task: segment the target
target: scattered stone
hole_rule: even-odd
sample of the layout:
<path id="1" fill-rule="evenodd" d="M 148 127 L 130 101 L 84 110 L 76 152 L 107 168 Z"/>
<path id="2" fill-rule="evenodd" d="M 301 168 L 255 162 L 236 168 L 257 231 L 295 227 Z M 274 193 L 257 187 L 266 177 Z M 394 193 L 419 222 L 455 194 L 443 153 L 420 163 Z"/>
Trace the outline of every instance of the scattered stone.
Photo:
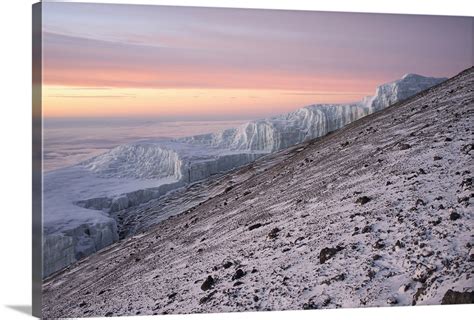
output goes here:
<path id="1" fill-rule="evenodd" d="M 281 230 L 277 227 L 275 228 L 273 228 L 268 235 L 269 240 L 270 239 L 274 239 L 278 237 L 278 234 Z"/>
<path id="2" fill-rule="evenodd" d="M 379 260 L 383 257 L 382 256 L 377 254 L 376 253 L 373 257 L 373 259 L 374 261 Z"/>
<path id="3" fill-rule="evenodd" d="M 361 196 L 363 197 L 359 197 L 356 201 L 357 204 L 363 205 L 369 202 L 370 200 L 371 202 L 371 198 L 370 198 L 366 196 Z"/>
<path id="4" fill-rule="evenodd" d="M 346 279 L 346 275 L 343 273 L 329 279 L 327 279 L 321 282 L 323 284 L 329 285 L 333 282 L 338 281 L 342 281 Z"/>
<path id="5" fill-rule="evenodd" d="M 468 144 L 461 147 L 461 152 L 462 152 L 467 155 L 471 154 L 470 153 L 474 148 L 474 143 L 472 144 Z"/>
<path id="6" fill-rule="evenodd" d="M 233 285 L 235 288 L 235 286 L 239 286 L 243 284 L 244 283 L 240 281 L 236 281 Z"/>
<path id="7" fill-rule="evenodd" d="M 438 156 L 434 156 L 433 159 L 435 161 L 442 160 L 442 157 Z"/>
<path id="8" fill-rule="evenodd" d="M 454 221 L 460 218 L 461 217 L 457 212 L 456 210 L 452 209 L 450 209 L 450 220 Z"/>
<path id="9" fill-rule="evenodd" d="M 432 224 L 434 225 L 432 226 L 436 226 L 438 225 L 442 222 L 442 218 L 440 217 L 438 217 L 437 220 L 431 221 L 429 222 Z"/>
<path id="10" fill-rule="evenodd" d="M 445 294 L 442 299 L 441 304 L 470 304 L 474 303 L 474 292 L 459 292 L 449 289 Z"/>
<path id="11" fill-rule="evenodd" d="M 387 304 L 392 305 L 396 305 L 398 302 L 396 298 L 392 296 L 387 299 Z"/>
<path id="12" fill-rule="evenodd" d="M 423 285 L 422 287 L 418 288 L 416 292 L 413 296 L 412 301 L 412 305 L 416 305 L 417 302 L 420 297 L 425 293 L 426 287 Z"/>
<path id="13" fill-rule="evenodd" d="M 364 226 L 361 232 L 362 233 L 368 233 L 372 231 L 372 227 L 371 225 L 368 225 Z"/>
<path id="14" fill-rule="evenodd" d="M 225 188 L 227 189 L 224 190 L 224 193 L 228 193 L 230 191 L 234 188 L 233 186 L 229 186 Z"/>
<path id="15" fill-rule="evenodd" d="M 337 248 L 323 248 L 321 251 L 319 256 L 321 264 L 326 262 L 328 260 L 335 256 L 339 251 L 343 250 L 343 247 L 339 246 L 335 247 Z"/>
<path id="16" fill-rule="evenodd" d="M 382 239 L 378 239 L 374 245 L 373 246 L 374 249 L 383 249 L 385 246 L 385 244 L 383 240 Z"/>
<path id="17" fill-rule="evenodd" d="M 322 296 L 314 297 L 310 298 L 307 302 L 303 304 L 303 309 L 305 310 L 309 310 L 318 309 L 321 307 L 325 307 L 329 305 L 331 301 L 331 299 L 328 295 L 324 294 Z M 319 303 L 317 302 L 320 301 Z"/>
<path id="18" fill-rule="evenodd" d="M 214 286 L 215 282 L 214 278 L 213 277 L 209 275 L 206 279 L 201 286 L 201 290 L 206 291 L 210 289 Z"/>
<path id="19" fill-rule="evenodd" d="M 403 143 L 399 144 L 399 149 L 402 150 L 406 150 L 411 148 L 412 147 L 408 144 Z"/>
<path id="20" fill-rule="evenodd" d="M 248 190 L 244 192 L 243 195 L 244 196 L 251 194 L 251 191 Z"/>
<path id="21" fill-rule="evenodd" d="M 434 251 L 430 249 L 426 248 L 424 248 L 421 254 L 424 257 L 428 257 L 433 255 L 434 253 Z"/>
<path id="22" fill-rule="evenodd" d="M 260 223 L 256 223 L 256 224 L 249 226 L 248 230 L 251 231 L 255 229 L 259 228 L 263 225 Z"/>
<path id="23" fill-rule="evenodd" d="M 427 279 L 431 276 L 436 269 L 436 267 L 434 266 L 422 264 L 421 263 L 416 266 L 413 277 L 413 280 L 423 283 L 425 283 Z"/>
<path id="24" fill-rule="evenodd" d="M 232 277 L 232 280 L 234 280 L 242 278 L 246 273 L 241 269 L 237 269 L 235 273 Z"/>
<path id="25" fill-rule="evenodd" d="M 402 241 L 398 240 L 397 241 L 395 244 L 395 247 L 402 248 L 406 247 L 405 246 L 405 245 Z"/>
<path id="26" fill-rule="evenodd" d="M 209 294 L 205 296 L 200 299 L 199 304 L 203 304 L 206 303 L 211 300 L 214 295 L 217 291 L 218 290 L 215 290 L 209 293 Z"/>
<path id="27" fill-rule="evenodd" d="M 417 199 L 415 205 L 416 207 L 420 206 L 424 206 L 427 204 L 421 199 Z"/>
<path id="28" fill-rule="evenodd" d="M 402 293 L 407 292 L 410 287 L 410 284 L 403 284 L 398 290 L 399 293 Z"/>
<path id="29" fill-rule="evenodd" d="M 169 296 L 168 294 L 168 299 L 170 299 L 170 300 L 175 298 L 177 294 L 175 291 L 173 294 L 172 292 Z"/>
<path id="30" fill-rule="evenodd" d="M 470 189 L 472 186 L 472 178 L 465 178 L 461 183 L 460 185 L 463 189 L 464 190 Z"/>

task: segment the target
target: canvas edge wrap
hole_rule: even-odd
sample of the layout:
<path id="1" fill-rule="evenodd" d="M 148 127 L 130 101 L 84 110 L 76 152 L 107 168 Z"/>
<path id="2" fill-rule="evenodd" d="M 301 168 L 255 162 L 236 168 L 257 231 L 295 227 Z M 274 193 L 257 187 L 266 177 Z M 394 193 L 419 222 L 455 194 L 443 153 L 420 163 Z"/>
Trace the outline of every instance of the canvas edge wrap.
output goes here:
<path id="1" fill-rule="evenodd" d="M 42 269 L 43 251 L 42 247 L 43 239 L 42 231 L 43 227 L 42 208 L 42 123 L 42 23 L 42 3 L 37 3 L 32 5 L 32 234 L 32 313 L 34 317 L 42 318 Z"/>

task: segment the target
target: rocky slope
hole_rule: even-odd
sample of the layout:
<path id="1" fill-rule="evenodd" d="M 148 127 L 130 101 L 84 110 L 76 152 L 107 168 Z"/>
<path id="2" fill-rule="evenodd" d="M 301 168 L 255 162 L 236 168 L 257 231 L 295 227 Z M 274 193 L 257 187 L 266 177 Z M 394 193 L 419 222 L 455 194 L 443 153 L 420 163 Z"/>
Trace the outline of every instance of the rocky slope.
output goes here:
<path id="1" fill-rule="evenodd" d="M 472 262 L 474 258 L 472 224 L 473 219 L 472 166 L 474 99 L 474 68 L 455 77 L 406 101 L 360 119 L 322 138 L 305 142 L 292 149 L 279 152 L 214 181 L 210 197 L 176 216 L 172 216 L 147 231 L 109 246 L 45 280 L 43 310 L 45 317 L 71 317 L 174 313 L 299 309 L 473 302 Z"/>
<path id="2" fill-rule="evenodd" d="M 446 79 L 409 74 L 398 80 L 378 86 L 374 96 L 352 104 L 324 105 L 311 105 L 289 113 L 261 120 L 251 121 L 239 127 L 220 132 L 177 139 L 139 142 L 118 146 L 109 151 L 74 166 L 47 173 L 44 177 L 44 258 L 43 275 L 47 276 L 79 259 L 105 247 L 136 230 L 140 230 L 162 219 L 163 215 L 155 215 L 146 221 L 137 206 L 158 199 L 166 204 L 168 199 L 163 199 L 169 192 L 209 178 L 214 175 L 241 167 L 265 155 L 324 135 L 377 110 L 381 110 L 393 103 L 407 98 Z M 134 224 L 132 228 L 127 227 L 131 220 Z M 179 213 L 183 208 L 177 208 Z"/>

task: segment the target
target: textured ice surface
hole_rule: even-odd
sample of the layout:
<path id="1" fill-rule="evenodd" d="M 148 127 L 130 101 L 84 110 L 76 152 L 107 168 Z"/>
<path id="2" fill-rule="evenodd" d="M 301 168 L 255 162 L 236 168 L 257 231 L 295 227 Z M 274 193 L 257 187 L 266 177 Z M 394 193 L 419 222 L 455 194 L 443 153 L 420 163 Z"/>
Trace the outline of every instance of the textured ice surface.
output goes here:
<path id="1" fill-rule="evenodd" d="M 111 213 L 144 203 L 162 196 L 168 192 L 194 182 L 205 179 L 215 174 L 225 172 L 249 163 L 262 156 L 325 135 L 369 114 L 384 108 L 441 82 L 445 78 L 431 78 L 409 74 L 401 79 L 378 87 L 374 96 L 352 104 L 317 104 L 308 106 L 289 113 L 265 119 L 252 121 L 233 129 L 227 129 L 217 133 L 212 133 L 164 141 L 145 141 L 118 146 L 105 153 L 71 167 L 50 172 L 44 175 L 44 208 L 45 242 L 44 271 L 45 276 L 68 265 L 74 260 L 88 255 L 118 240 L 117 224 Z M 64 237 L 59 241 L 51 241 L 59 237 Z"/>

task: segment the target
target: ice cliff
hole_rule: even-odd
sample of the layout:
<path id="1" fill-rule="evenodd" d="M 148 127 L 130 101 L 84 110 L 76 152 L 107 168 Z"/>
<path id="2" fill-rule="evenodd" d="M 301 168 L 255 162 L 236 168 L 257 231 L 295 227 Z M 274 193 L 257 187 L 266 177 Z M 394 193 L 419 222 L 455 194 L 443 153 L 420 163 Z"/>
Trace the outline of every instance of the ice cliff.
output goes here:
<path id="1" fill-rule="evenodd" d="M 149 141 L 119 146 L 103 154 L 72 167 L 58 170 L 46 174 L 44 178 L 44 262 L 43 275 L 47 276 L 79 259 L 92 253 L 118 240 L 117 224 L 113 217 L 113 212 L 123 210 L 162 196 L 170 191 L 218 173 L 225 172 L 244 165 L 264 155 L 325 135 L 369 114 L 383 109 L 392 104 L 410 97 L 417 93 L 442 82 L 446 78 L 432 78 L 408 73 L 401 79 L 378 87 L 374 96 L 352 104 L 318 104 L 307 106 L 290 113 L 264 119 L 249 122 L 239 127 L 218 132 L 165 141 Z"/>

